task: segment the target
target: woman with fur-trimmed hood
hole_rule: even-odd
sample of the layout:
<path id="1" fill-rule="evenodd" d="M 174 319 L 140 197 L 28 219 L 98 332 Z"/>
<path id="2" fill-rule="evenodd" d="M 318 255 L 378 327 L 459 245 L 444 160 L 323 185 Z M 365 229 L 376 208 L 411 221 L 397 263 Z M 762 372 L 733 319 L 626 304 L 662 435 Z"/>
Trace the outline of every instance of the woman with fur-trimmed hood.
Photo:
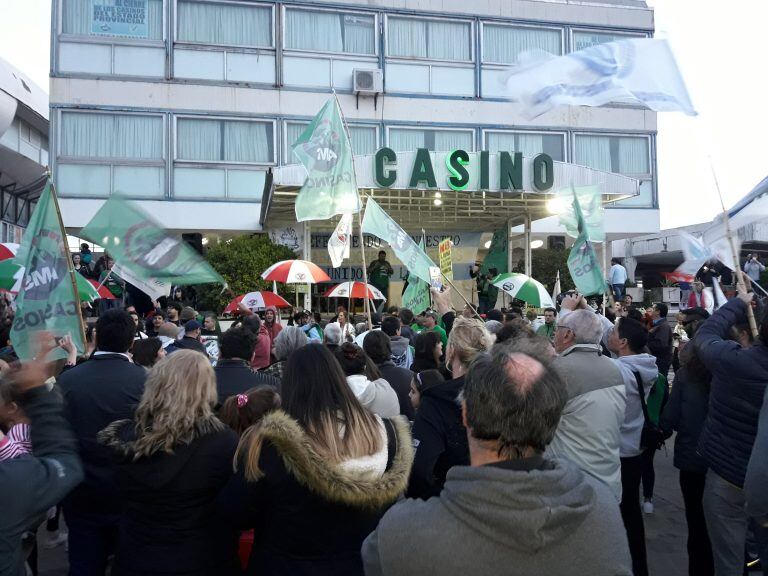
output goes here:
<path id="1" fill-rule="evenodd" d="M 363 408 L 348 385 L 343 371 L 331 352 L 321 345 L 309 345 L 295 350 L 288 360 L 282 383 L 283 410 L 272 412 L 243 435 L 235 457 L 236 472 L 220 495 L 216 506 L 220 519 L 240 530 L 254 529 L 254 544 L 246 573 L 262 575 L 309 575 L 358 576 L 364 574 L 360 551 L 363 540 L 373 531 L 384 512 L 404 491 L 407 485 L 413 454 L 408 425 L 401 417 L 382 419 Z"/>

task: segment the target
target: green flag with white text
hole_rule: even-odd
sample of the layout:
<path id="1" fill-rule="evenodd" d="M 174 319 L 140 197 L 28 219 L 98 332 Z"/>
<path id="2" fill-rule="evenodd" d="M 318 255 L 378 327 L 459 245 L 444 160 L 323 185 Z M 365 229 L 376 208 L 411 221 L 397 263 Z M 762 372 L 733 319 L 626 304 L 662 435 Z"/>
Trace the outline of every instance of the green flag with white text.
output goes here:
<path id="1" fill-rule="evenodd" d="M 430 284 L 430 275 L 429 268 L 437 266 L 416 243 L 372 198 L 368 198 L 362 223 L 362 232 L 376 236 L 389 244 L 398 258 L 407 269 L 410 275 L 415 276 Z"/>
<path id="2" fill-rule="evenodd" d="M 589 235 L 589 228 L 584 218 L 578 198 L 574 190 L 573 195 L 573 207 L 576 217 L 578 236 L 570 252 L 567 262 L 570 273 L 578 291 L 586 296 L 605 292 L 605 283 L 599 262 Z"/>
<path id="3" fill-rule="evenodd" d="M 410 310 L 417 314 L 419 314 L 430 307 L 431 303 L 429 288 L 429 283 L 424 281 L 417 277 L 411 279 L 409 276 L 408 284 L 402 297 L 402 307 Z M 425 252 L 425 243 L 423 235 L 418 247 Z"/>
<path id="4" fill-rule="evenodd" d="M 356 182 L 352 148 L 344 127 L 340 109 L 335 97 L 329 99 L 317 115 L 292 146 L 293 150 L 308 172 L 307 178 L 296 199 L 295 208 L 297 221 L 328 219 L 337 214 L 356 213 L 360 211 L 360 201 Z"/>
<path id="5" fill-rule="evenodd" d="M 33 359 L 38 349 L 37 334 L 42 331 L 49 331 L 57 338 L 69 335 L 79 354 L 84 352 L 83 330 L 80 314 L 80 300 L 73 286 L 72 264 L 67 243 L 56 207 L 54 194 L 50 182 L 45 187 L 39 199 L 14 260 L 15 264 L 23 267 L 19 291 L 15 301 L 17 308 L 10 334 L 12 344 L 18 357 L 24 360 Z M 56 348 L 48 359 L 64 358 L 67 354 L 60 348 Z"/>
<path id="6" fill-rule="evenodd" d="M 603 222 L 603 212 L 602 197 L 599 185 L 586 186 L 562 189 L 554 195 L 556 206 L 561 203 L 571 208 L 574 191 L 579 201 L 579 205 L 591 241 L 602 242 L 606 239 Z M 579 231 L 576 211 L 571 209 L 558 210 L 559 223 L 565 228 L 568 235 L 574 238 L 578 237 Z"/>
<path id="7" fill-rule="evenodd" d="M 481 273 L 488 274 L 491 268 L 495 268 L 499 274 L 508 272 L 508 230 L 506 226 L 505 227 L 495 231 L 492 237 L 488 252 L 482 263 L 481 269 Z"/>
<path id="8" fill-rule="evenodd" d="M 187 243 L 168 232 L 137 205 L 112 195 L 81 232 L 81 236 L 105 248 L 119 266 L 145 282 L 160 280 L 170 284 L 187 285 L 191 284 L 218 283 L 225 284 L 225 280 Z"/>

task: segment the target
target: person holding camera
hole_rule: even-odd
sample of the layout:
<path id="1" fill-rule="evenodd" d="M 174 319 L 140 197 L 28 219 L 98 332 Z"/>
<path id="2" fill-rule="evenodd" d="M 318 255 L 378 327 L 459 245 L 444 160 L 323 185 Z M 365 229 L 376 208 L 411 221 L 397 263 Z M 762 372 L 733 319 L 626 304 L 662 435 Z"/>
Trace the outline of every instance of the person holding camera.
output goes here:
<path id="1" fill-rule="evenodd" d="M 495 306 L 498 295 L 498 288 L 492 284 L 492 279 L 498 275 L 498 271 L 495 267 L 489 268 L 487 274 L 481 273 L 481 268 L 479 262 L 476 262 L 474 267 L 470 267 L 470 277 L 476 281 L 479 302 L 478 307 L 478 313 L 484 314 Z"/>
<path id="2" fill-rule="evenodd" d="M 752 281 L 756 282 L 760 282 L 760 276 L 761 272 L 765 270 L 765 266 L 758 259 L 757 254 L 749 254 L 746 262 L 743 268 L 744 273 L 746 273 Z"/>

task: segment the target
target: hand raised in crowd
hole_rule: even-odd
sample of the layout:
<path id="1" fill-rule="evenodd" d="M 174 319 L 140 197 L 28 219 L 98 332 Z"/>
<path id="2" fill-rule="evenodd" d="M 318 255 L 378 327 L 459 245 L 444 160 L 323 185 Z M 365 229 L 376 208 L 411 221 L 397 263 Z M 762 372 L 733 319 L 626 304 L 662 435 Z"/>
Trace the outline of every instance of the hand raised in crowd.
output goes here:
<path id="1" fill-rule="evenodd" d="M 59 345 L 61 348 L 67 352 L 67 365 L 75 365 L 77 361 L 77 350 L 73 342 L 70 334 L 68 334 L 61 338 Z"/>
<path id="2" fill-rule="evenodd" d="M 571 311 L 579 309 L 585 309 L 588 307 L 585 299 L 583 295 L 576 293 L 566 294 L 561 303 L 561 308 Z"/>
<path id="3" fill-rule="evenodd" d="M 41 332 L 37 335 L 38 343 L 38 353 L 34 359 L 30 361 L 22 363 L 19 368 L 12 371 L 9 376 L 12 380 L 15 394 L 20 395 L 33 388 L 44 385 L 52 373 L 53 364 L 45 359 L 57 347 L 53 335 L 49 332 Z"/>
<path id="4" fill-rule="evenodd" d="M 451 289 L 447 288 L 442 292 L 434 288 L 430 288 L 430 293 L 431 293 L 433 302 L 438 312 L 442 316 L 451 310 Z"/>

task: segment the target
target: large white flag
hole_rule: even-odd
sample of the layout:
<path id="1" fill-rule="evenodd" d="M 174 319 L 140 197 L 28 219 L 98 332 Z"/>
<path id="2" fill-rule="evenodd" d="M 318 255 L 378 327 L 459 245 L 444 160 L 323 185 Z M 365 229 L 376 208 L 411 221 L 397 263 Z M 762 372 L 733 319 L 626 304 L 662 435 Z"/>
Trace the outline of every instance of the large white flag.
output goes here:
<path id="1" fill-rule="evenodd" d="M 709 245 L 705 245 L 701 240 L 681 230 L 679 233 L 684 254 L 685 260 L 683 264 L 677 268 L 678 271 L 689 274 L 696 274 L 703 264 L 711 260 L 718 260 L 730 269 L 735 271 L 738 265 L 733 259 L 733 255 L 727 238 L 723 238 Z"/>
<path id="2" fill-rule="evenodd" d="M 122 266 L 116 261 L 112 269 L 113 273 L 134 286 L 149 296 L 153 301 L 163 296 L 170 296 L 171 284 L 155 278 L 142 278 L 132 272 L 129 268 Z"/>
<path id="3" fill-rule="evenodd" d="M 524 105 L 523 114 L 530 118 L 536 117 L 559 105 L 599 106 L 611 102 L 642 104 L 655 111 L 681 111 L 689 115 L 697 115 L 667 40 L 645 38 L 626 40 L 595 45 L 563 56 L 554 56 L 540 51 L 523 53 L 516 68 L 511 70 L 506 82 L 508 96 Z"/>
<path id="4" fill-rule="evenodd" d="M 352 232 L 352 222 L 353 214 L 343 214 L 330 238 L 328 242 L 328 251 L 334 268 L 340 267 L 344 259 L 349 257 L 350 253 L 351 236 Z"/>

